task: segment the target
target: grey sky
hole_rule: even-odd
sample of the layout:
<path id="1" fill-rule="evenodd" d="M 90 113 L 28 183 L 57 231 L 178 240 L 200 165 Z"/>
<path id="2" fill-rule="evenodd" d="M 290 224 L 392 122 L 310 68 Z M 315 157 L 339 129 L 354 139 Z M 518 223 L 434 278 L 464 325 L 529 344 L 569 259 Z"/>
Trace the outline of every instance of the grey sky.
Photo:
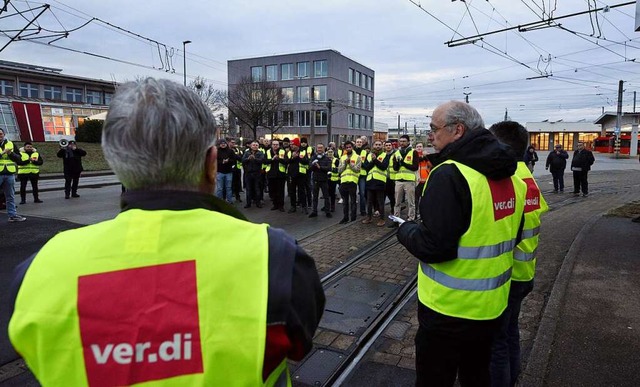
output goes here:
<path id="1" fill-rule="evenodd" d="M 95 21 L 53 44 L 133 63 L 127 64 L 25 41 L 12 42 L 0 55 L 0 59 L 44 65 L 63 69 L 65 73 L 120 82 L 140 75 L 169 78 L 182 83 L 183 62 L 182 40 L 192 40 L 187 47 L 187 72 L 189 77 L 204 76 L 218 88 L 226 88 L 226 60 L 231 59 L 331 48 L 375 70 L 375 119 L 396 126 L 398 113 L 403 123 L 425 126 L 434 107 L 450 99 L 464 99 L 464 93 L 469 93 L 470 102 L 481 112 L 487 124 L 502 120 L 507 108 L 511 119 L 522 121 L 596 119 L 602 110 L 615 111 L 618 80 L 625 80 L 624 110 L 632 110 L 633 92 L 640 83 L 640 50 L 640 36 L 634 32 L 635 5 L 614 8 L 591 17 L 587 14 L 557 21 L 567 30 L 555 27 L 521 33 L 507 32 L 486 36 L 482 42 L 449 48 L 443 42 L 535 21 L 552 11 L 555 17 L 627 2 L 583 0 L 469 0 L 465 2 L 444 0 L 415 1 L 403 0 L 326 0 L 313 2 L 289 0 L 205 1 L 196 0 L 170 1 L 91 1 L 65 0 L 49 2 L 53 8 L 37 20 L 42 27 L 51 30 L 70 30 L 95 17 L 124 29 L 174 48 L 172 57 L 167 61 L 164 50 L 149 42 Z M 27 24 L 22 17 L 1 19 L 0 29 L 4 31 Z M 12 0 L 10 4 L 21 10 L 38 7 L 40 2 Z M 0 47 L 9 41 L 5 35 L 0 35 Z M 597 46 L 592 35 L 601 36 Z M 38 11 L 24 13 L 25 18 Z M 442 24 L 424 11 L 442 20 Z M 542 75 L 550 77 L 527 80 Z M 165 67 L 176 71 L 156 70 Z M 51 39 L 38 39 L 45 44 Z"/>

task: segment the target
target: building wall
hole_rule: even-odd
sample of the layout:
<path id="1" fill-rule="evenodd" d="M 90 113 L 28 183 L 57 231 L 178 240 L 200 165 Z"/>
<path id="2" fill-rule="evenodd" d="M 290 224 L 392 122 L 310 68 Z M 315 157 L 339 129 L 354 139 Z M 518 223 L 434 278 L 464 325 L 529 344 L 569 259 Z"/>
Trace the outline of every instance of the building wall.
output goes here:
<path id="1" fill-rule="evenodd" d="M 301 126 L 298 120 L 297 111 L 325 111 L 328 115 L 328 103 L 330 98 L 332 107 L 331 123 L 332 131 L 332 141 L 341 141 L 363 135 L 372 138 L 374 122 L 374 103 L 375 75 L 374 71 L 348 58 L 333 50 L 324 50 L 311 52 L 234 60 L 228 61 L 228 81 L 230 90 L 244 77 L 251 76 L 251 67 L 261 67 L 264 79 L 266 79 L 266 66 L 277 65 L 277 78 L 275 82 L 281 89 L 290 87 L 294 89 L 293 103 L 287 104 L 284 109 L 294 111 L 294 125 L 283 127 L 274 134 L 278 137 L 315 137 L 309 140 L 314 143 L 322 142 L 327 143 L 327 125 L 316 125 L 312 115 L 312 123 L 307 126 Z M 318 86 L 327 86 L 327 101 L 319 101 L 304 103 L 298 103 L 298 87 L 305 87 L 314 88 Z M 371 84 L 370 90 L 348 82 L 350 69 L 365 75 Z M 314 62 L 327 60 L 327 77 L 314 77 Z M 368 97 L 370 102 L 367 106 L 356 106 L 355 100 L 349 103 L 349 91 Z M 294 78 L 289 80 L 282 80 L 282 64 L 292 63 L 294 70 Z M 350 117 L 366 117 L 367 127 L 358 128 L 349 126 Z M 309 77 L 298 77 L 297 69 L 298 62 L 309 62 Z M 241 130 L 241 133 L 230 133 L 233 135 L 252 136 L 248 130 Z M 263 136 L 270 134 L 266 129 L 257 134 Z M 232 123 L 234 118 L 230 112 Z"/>
<path id="2" fill-rule="evenodd" d="M 106 111 L 115 90 L 115 85 L 111 82 L 62 74 L 60 69 L 55 69 L 42 66 L 3 61 L 0 61 L 0 127 L 7 129 L 8 137 L 13 140 L 32 141 L 56 141 L 62 138 L 72 139 L 75 135 L 75 129 L 87 116 Z"/>
<path id="3" fill-rule="evenodd" d="M 601 135 L 602 126 L 588 122 L 565 122 L 561 121 L 553 122 L 548 122 L 527 122 L 525 126 L 530 136 L 530 144 L 539 150 L 552 150 L 556 144 L 561 144 L 567 150 L 575 149 L 578 142 L 584 142 L 586 146 L 590 148 L 595 138 Z"/>

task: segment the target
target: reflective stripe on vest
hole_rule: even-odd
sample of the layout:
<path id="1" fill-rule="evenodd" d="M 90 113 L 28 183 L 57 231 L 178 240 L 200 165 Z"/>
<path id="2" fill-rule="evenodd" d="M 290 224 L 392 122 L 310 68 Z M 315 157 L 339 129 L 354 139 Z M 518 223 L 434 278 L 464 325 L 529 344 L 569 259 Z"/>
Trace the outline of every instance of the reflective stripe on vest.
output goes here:
<path id="1" fill-rule="evenodd" d="M 243 154 L 242 152 L 239 148 L 235 147 L 237 148 L 233 148 L 233 150 L 237 157 L 238 156 L 239 156 L 239 160 L 236 161 L 236 168 L 238 169 L 242 169 L 242 159 L 241 161 Z"/>
<path id="2" fill-rule="evenodd" d="M 12 174 L 17 172 L 17 165 L 14 161 L 9 158 L 9 155 L 2 152 L 0 152 L 0 173 L 7 171 Z M 4 150 L 9 149 L 13 152 L 14 150 L 14 145 L 11 141 L 7 140 L 5 144 Z"/>
<path id="3" fill-rule="evenodd" d="M 355 172 L 346 165 L 349 164 L 355 164 L 360 156 L 353 152 L 349 159 L 346 153 L 341 157 L 341 163 L 345 163 L 345 168 L 340 175 L 340 179 L 341 183 L 345 183 L 352 182 L 358 185 L 359 174 Z"/>
<path id="4" fill-rule="evenodd" d="M 524 207 L 524 200 L 526 193 L 526 185 L 515 176 L 498 181 L 490 181 L 483 175 L 469 167 L 448 159 L 442 164 L 452 164 L 456 166 L 468 184 L 471 195 L 472 205 L 471 221 L 468 229 L 460 238 L 457 258 L 446 262 L 431 264 L 420 262 L 418 273 L 418 294 L 420 302 L 439 313 L 450 316 L 475 320 L 490 320 L 498 317 L 506 308 L 512 273 L 513 251 Z M 437 173 L 438 165 L 430 173 Z M 430 184 L 428 179 L 425 185 Z"/>
<path id="5" fill-rule="evenodd" d="M 416 181 L 416 172 L 412 171 L 407 168 L 401 163 L 399 170 L 395 172 L 396 174 L 396 180 L 412 181 Z M 410 148 L 404 157 L 403 162 L 407 164 L 412 164 L 413 162 L 414 151 Z M 392 157 L 393 164 L 398 163 L 396 157 L 402 153 L 398 149 Z M 395 168 L 392 169 L 395 171 Z"/>
<path id="6" fill-rule="evenodd" d="M 387 178 L 386 171 L 381 169 L 374 165 L 372 169 L 369 170 L 366 180 L 369 181 L 372 179 L 378 180 L 384 183 L 386 183 Z M 376 157 L 380 162 L 384 161 L 385 157 L 386 157 L 386 153 L 382 152 Z M 372 162 L 374 154 L 370 153 L 367 157 L 367 162 Z"/>
<path id="7" fill-rule="evenodd" d="M 41 384 L 47 386 L 126 385 L 148 382 L 153 385 L 190 386 L 220 386 L 239 385 L 262 386 L 289 385 L 286 363 L 282 363 L 264 382 L 262 377 L 267 327 L 268 276 L 268 226 L 248 223 L 217 212 L 200 209 L 180 211 L 146 211 L 133 209 L 120 213 L 115 219 L 57 234 L 37 254 L 25 276 L 16 299 L 15 310 L 9 325 L 9 336 L 13 345 L 22 356 Z M 68 255 L 69 245 L 82 239 L 84 247 Z M 225 238 L 205 238 L 193 229 L 207 230 L 211 235 L 225 235 Z M 239 252 L 238 247 L 246 243 L 253 247 Z"/>
<path id="8" fill-rule="evenodd" d="M 283 163 L 278 163 L 278 168 L 280 172 L 285 173 L 286 173 L 286 165 L 281 164 Z M 266 157 L 268 161 L 271 161 L 273 157 L 272 154 L 272 148 L 267 151 Z M 280 159 L 284 158 L 285 154 L 285 150 L 281 149 L 277 152 Z M 266 168 L 265 169 L 266 172 L 269 172 L 271 168 L 271 163 L 268 163 Z"/>
<path id="9" fill-rule="evenodd" d="M 25 152 L 21 152 L 20 154 L 23 162 L 29 160 L 29 163 L 25 165 L 20 165 L 18 168 L 18 174 L 35 174 L 39 173 L 39 166 L 32 163 L 31 158 L 35 158 L 37 160 L 39 156 L 38 152 L 34 152 L 30 155 Z"/>
<path id="10" fill-rule="evenodd" d="M 522 240 L 516 247 L 514 251 L 514 256 L 512 280 L 525 282 L 533 279 L 535 275 L 536 261 L 536 254 L 539 242 L 540 224 L 540 217 L 544 212 L 548 211 L 548 206 L 537 185 L 530 171 L 524 162 L 518 162 L 518 166 L 515 175 L 521 179 L 527 186 L 526 200 L 524 210 L 524 228 L 522 234 Z"/>

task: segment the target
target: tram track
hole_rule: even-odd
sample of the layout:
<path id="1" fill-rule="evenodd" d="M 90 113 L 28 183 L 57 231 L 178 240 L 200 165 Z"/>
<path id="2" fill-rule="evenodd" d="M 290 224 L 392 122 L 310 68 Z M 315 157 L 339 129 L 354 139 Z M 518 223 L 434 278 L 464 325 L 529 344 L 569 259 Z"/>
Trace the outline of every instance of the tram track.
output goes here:
<path id="1" fill-rule="evenodd" d="M 415 292 L 417 282 L 415 273 L 417 266 L 413 259 L 395 239 L 395 229 L 351 256 L 342 264 L 325 274 L 321 280 L 327 296 L 327 303 L 318 333 L 314 339 L 314 350 L 298 364 L 292 364 L 292 379 L 295 386 L 326 386 L 340 384 L 357 365 L 371 346 Z"/>

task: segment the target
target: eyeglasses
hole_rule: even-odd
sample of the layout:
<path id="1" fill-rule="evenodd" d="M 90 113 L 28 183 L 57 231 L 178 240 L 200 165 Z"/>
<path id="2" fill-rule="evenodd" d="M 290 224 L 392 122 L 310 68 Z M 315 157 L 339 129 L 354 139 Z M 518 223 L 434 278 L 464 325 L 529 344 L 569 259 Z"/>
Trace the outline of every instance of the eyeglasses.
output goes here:
<path id="1" fill-rule="evenodd" d="M 448 123 L 440 127 L 438 127 L 434 125 L 431 123 L 430 125 L 431 133 L 434 134 L 438 131 L 442 129 L 446 128 L 453 125 L 457 125 L 457 123 Z"/>

